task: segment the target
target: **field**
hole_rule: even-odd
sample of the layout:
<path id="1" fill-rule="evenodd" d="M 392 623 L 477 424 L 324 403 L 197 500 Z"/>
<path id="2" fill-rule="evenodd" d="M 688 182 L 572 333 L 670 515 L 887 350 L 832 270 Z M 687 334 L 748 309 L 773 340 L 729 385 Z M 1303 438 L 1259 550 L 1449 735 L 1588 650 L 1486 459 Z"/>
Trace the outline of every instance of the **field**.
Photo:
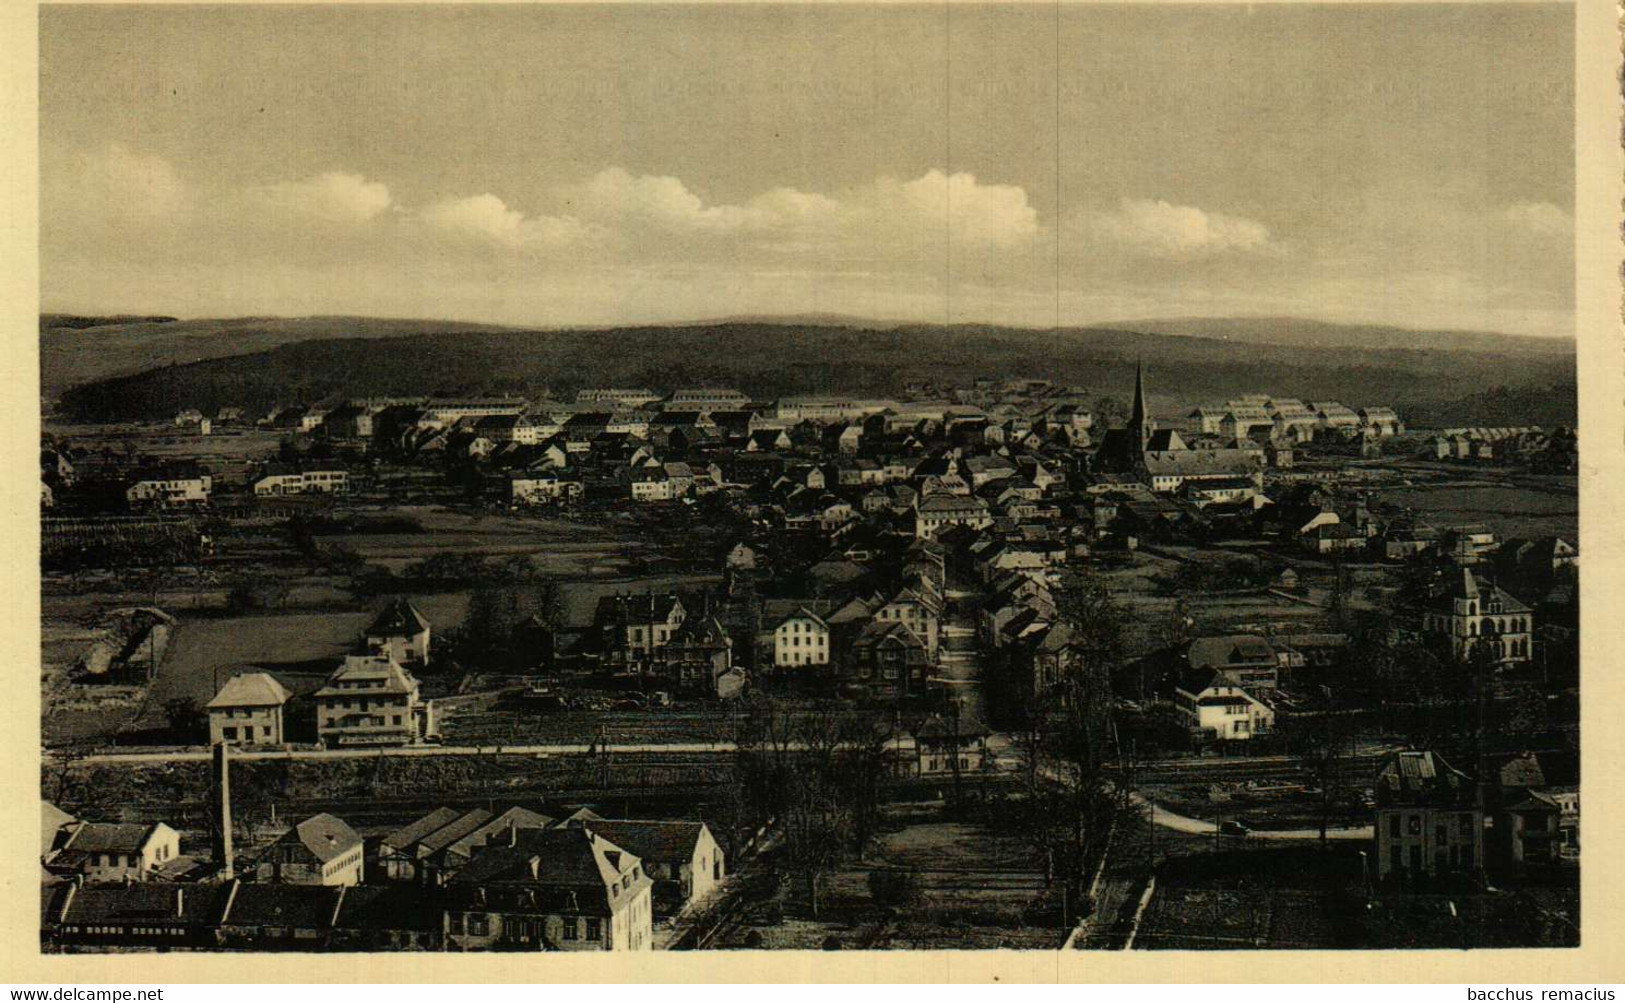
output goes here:
<path id="1" fill-rule="evenodd" d="M 1556 535 L 1573 542 L 1577 542 L 1578 496 L 1570 485 L 1568 492 L 1555 487 L 1513 485 L 1485 480 L 1475 480 L 1383 490 L 1376 496 L 1384 502 L 1409 508 L 1443 528 L 1452 525 L 1479 523 L 1494 531 L 1500 539 Z"/>

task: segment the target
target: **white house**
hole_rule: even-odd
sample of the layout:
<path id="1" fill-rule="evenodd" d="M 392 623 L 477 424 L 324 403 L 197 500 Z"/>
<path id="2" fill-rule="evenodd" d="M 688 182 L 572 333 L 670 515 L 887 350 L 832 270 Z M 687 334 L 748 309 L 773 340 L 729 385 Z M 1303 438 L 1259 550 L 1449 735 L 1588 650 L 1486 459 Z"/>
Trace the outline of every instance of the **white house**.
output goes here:
<path id="1" fill-rule="evenodd" d="M 1273 731 L 1275 711 L 1240 686 L 1226 680 L 1225 676 L 1211 669 L 1192 670 L 1176 687 L 1175 704 L 1185 717 L 1189 728 L 1207 738 L 1224 741 L 1244 741 Z"/>
<path id="2" fill-rule="evenodd" d="M 773 633 L 773 664 L 780 667 L 827 666 L 830 662 L 830 631 L 826 621 L 802 607 L 781 620 L 775 627 Z"/>

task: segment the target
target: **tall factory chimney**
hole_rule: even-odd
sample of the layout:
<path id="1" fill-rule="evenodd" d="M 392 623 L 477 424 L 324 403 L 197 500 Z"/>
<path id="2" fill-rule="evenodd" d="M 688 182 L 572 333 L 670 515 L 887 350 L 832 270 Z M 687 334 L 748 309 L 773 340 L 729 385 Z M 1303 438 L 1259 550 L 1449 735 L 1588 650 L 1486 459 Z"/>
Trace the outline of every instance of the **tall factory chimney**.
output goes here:
<path id="1" fill-rule="evenodd" d="M 211 820 L 213 857 L 220 880 L 229 882 L 234 876 L 233 834 L 229 779 L 229 744 L 221 742 L 213 747 L 212 774 L 213 783 Z"/>

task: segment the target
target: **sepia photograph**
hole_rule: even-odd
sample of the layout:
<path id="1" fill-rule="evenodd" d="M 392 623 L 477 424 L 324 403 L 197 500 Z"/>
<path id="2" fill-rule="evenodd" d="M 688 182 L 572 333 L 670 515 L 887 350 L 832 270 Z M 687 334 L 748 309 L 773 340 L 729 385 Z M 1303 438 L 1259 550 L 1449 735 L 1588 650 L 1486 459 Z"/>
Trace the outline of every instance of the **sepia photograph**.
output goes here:
<path id="1" fill-rule="evenodd" d="M 44 955 L 319 952 L 1209 952 L 1557 949 L 1599 944 L 1581 916 L 1580 484 L 1576 219 L 1576 5 L 1558 3 L 47 5 L 38 8 L 39 950 Z"/>

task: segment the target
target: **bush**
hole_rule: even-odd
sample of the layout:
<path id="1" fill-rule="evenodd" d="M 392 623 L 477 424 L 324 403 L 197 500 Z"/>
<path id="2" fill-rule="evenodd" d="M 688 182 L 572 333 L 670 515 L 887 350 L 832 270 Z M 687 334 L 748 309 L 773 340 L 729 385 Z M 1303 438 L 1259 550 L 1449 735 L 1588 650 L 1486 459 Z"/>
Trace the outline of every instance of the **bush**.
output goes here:
<path id="1" fill-rule="evenodd" d="M 878 904 L 893 908 L 909 907 L 919 903 L 924 893 L 918 873 L 910 870 L 871 870 L 867 879 L 870 894 Z"/>

